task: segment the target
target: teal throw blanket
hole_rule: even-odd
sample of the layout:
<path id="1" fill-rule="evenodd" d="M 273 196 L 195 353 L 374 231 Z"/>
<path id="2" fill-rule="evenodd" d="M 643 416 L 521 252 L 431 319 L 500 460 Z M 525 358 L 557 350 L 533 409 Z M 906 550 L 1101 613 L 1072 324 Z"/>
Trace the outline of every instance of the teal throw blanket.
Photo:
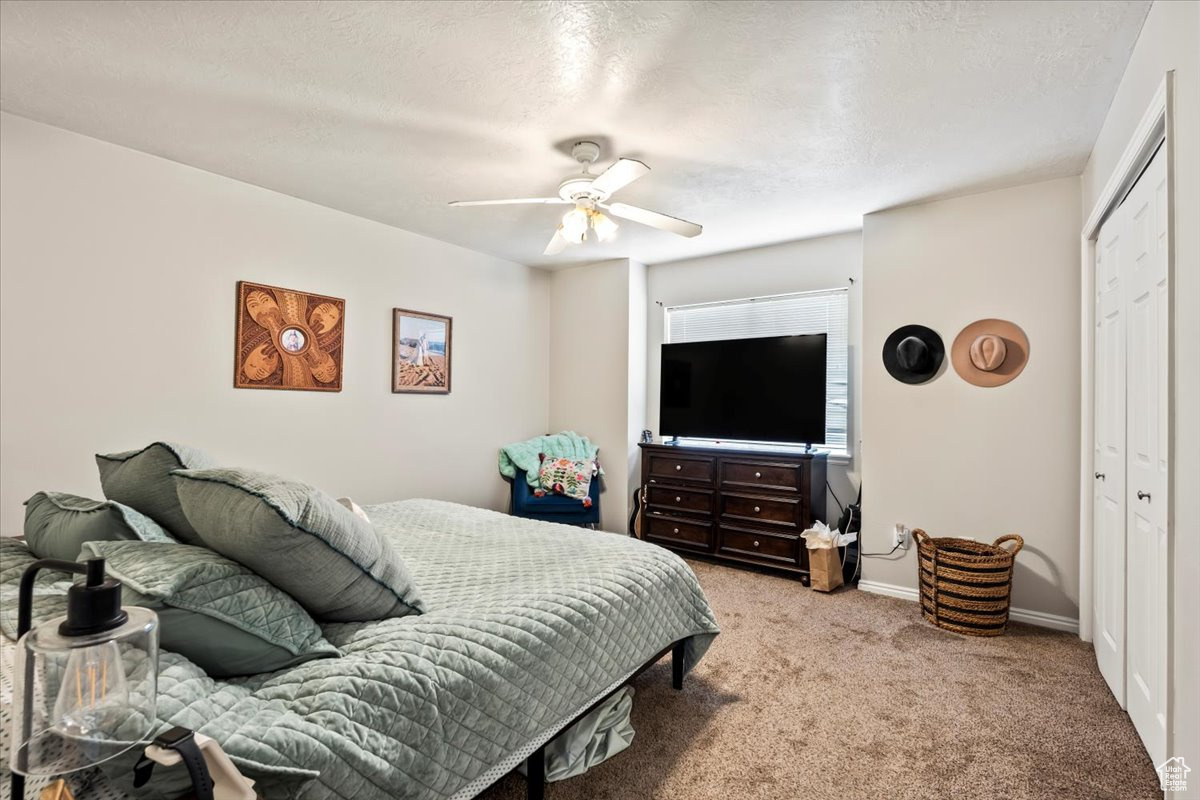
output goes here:
<path id="1" fill-rule="evenodd" d="M 567 458 L 578 461 L 591 460 L 596 458 L 599 449 L 588 438 L 571 431 L 565 431 L 560 433 L 535 437 L 525 441 L 508 445 L 500 449 L 498 468 L 501 475 L 508 478 L 514 478 L 518 470 L 524 471 L 529 486 L 539 486 L 538 469 L 540 465 L 539 453 L 558 458 Z M 601 468 L 600 475 L 604 474 Z"/>

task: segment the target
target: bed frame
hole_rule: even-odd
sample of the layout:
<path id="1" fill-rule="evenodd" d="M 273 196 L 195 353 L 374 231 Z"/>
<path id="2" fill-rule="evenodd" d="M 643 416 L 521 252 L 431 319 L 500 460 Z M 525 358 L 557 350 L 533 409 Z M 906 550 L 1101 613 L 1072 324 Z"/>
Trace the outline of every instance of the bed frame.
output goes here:
<path id="1" fill-rule="evenodd" d="M 676 690 L 682 690 L 684 671 L 684 652 L 687 639 L 683 639 L 672 644 L 653 657 L 635 672 L 619 687 L 598 700 L 559 729 L 554 736 L 529 756 L 527 763 L 527 800 L 544 800 L 546 783 L 545 778 L 545 748 L 563 732 L 569 729 L 615 694 L 623 689 L 644 671 L 657 663 L 669 652 L 672 658 L 672 687 Z"/>

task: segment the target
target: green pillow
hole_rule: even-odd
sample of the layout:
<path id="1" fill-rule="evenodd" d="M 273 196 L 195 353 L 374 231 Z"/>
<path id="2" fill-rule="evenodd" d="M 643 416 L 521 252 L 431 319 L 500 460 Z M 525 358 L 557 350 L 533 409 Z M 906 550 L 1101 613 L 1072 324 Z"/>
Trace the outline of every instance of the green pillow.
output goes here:
<path id="1" fill-rule="evenodd" d="M 222 468 L 198 470 L 178 470 L 173 473 L 181 506 L 205 545 L 248 567 L 290 594 L 318 619 L 332 621 L 362 621 L 398 617 L 424 610 L 417 590 L 403 562 L 390 543 L 369 524 L 328 495 L 306 484 L 247 469 Z"/>
<path id="2" fill-rule="evenodd" d="M 150 608 L 160 616 L 160 644 L 164 649 L 183 655 L 215 678 L 274 672 L 315 659 L 340 656 L 340 651 L 323 638 L 320 628 L 293 599 L 251 571 L 201 546 L 149 544 L 141 542 L 88 542 L 84 547 L 84 557 L 105 557 L 107 573 L 123 583 L 123 604 Z"/>
<path id="3" fill-rule="evenodd" d="M 39 557 L 76 561 L 86 541 L 138 540 L 149 542 L 168 543 L 176 542 L 156 522 L 128 506 L 112 501 L 98 501 L 65 493 L 53 492 L 38 492 L 26 501 L 24 536 L 30 550 Z"/>
<path id="4" fill-rule="evenodd" d="M 215 466 L 215 461 L 203 452 L 186 446 L 165 442 L 155 442 L 139 450 L 96 456 L 102 488 L 107 498 L 130 506 L 155 520 L 179 540 L 189 544 L 201 544 L 200 538 L 181 510 L 170 472 L 176 469 L 200 469 Z"/>

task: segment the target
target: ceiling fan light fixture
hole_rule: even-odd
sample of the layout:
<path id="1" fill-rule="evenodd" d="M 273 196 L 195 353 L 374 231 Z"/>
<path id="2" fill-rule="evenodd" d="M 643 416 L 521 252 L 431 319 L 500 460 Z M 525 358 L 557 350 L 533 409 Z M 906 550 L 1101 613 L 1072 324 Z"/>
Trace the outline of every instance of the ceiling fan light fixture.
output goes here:
<path id="1" fill-rule="evenodd" d="M 628 220 L 648 227 L 686 237 L 697 237 L 703 230 L 700 225 L 662 213 L 617 202 L 608 203 L 611 195 L 651 172 L 647 165 L 635 159 L 621 157 L 597 175 L 591 174 L 590 168 L 599 159 L 600 149 L 596 142 L 581 141 L 572 146 L 571 155 L 581 166 L 581 172 L 570 175 L 559 183 L 558 197 L 535 197 L 483 200 L 453 201 L 452 206 L 480 206 L 522 204 L 561 204 L 574 206 L 561 219 L 543 253 L 547 256 L 558 255 L 570 245 L 579 245 L 587 242 L 589 229 L 593 232 L 592 239 L 601 243 L 611 242 L 617 237 L 619 226 L 611 217 Z"/>

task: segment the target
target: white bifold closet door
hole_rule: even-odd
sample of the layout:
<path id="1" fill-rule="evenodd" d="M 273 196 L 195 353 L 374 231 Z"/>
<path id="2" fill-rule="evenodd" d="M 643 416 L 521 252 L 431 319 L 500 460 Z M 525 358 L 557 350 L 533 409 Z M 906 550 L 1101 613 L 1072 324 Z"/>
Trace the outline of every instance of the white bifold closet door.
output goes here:
<path id="1" fill-rule="evenodd" d="M 1156 764 L 1166 760 L 1166 727 L 1169 589 L 1167 521 L 1169 332 L 1167 184 L 1166 155 L 1160 150 L 1126 199 L 1130 219 L 1126 290 L 1127 328 L 1127 550 L 1127 710 Z"/>
<path id="2" fill-rule="evenodd" d="M 1100 670 L 1121 706 L 1125 708 L 1126 536 L 1125 474 L 1126 470 L 1126 341 L 1124 289 L 1122 282 L 1121 254 L 1124 237 L 1123 217 L 1119 209 L 1101 228 L 1097 245 L 1096 280 L 1097 294 L 1095 352 L 1095 375 L 1094 536 L 1094 645 Z"/>
<path id="3" fill-rule="evenodd" d="M 1169 379 L 1168 304 L 1168 226 L 1166 154 L 1160 149 L 1120 206 L 1103 225 L 1098 242 L 1095 395 L 1096 415 L 1094 569 L 1095 582 L 1094 641 L 1100 670 L 1130 717 L 1156 765 L 1166 759 L 1168 652 L 1168 383 Z"/>

